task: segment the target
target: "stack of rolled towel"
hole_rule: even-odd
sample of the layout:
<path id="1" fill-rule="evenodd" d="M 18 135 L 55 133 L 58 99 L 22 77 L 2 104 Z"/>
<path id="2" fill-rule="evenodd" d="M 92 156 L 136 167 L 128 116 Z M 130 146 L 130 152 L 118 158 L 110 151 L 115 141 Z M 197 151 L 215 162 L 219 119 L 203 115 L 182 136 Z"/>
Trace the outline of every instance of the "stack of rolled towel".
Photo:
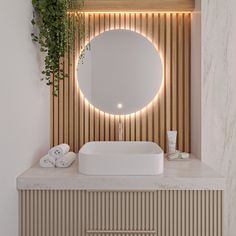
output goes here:
<path id="1" fill-rule="evenodd" d="M 76 158 L 76 154 L 73 152 L 69 152 L 70 148 L 68 144 L 62 144 L 55 146 L 49 150 L 48 154 L 41 158 L 40 161 L 40 166 L 43 167 L 55 167 L 64 168 L 68 167 L 73 163 Z"/>

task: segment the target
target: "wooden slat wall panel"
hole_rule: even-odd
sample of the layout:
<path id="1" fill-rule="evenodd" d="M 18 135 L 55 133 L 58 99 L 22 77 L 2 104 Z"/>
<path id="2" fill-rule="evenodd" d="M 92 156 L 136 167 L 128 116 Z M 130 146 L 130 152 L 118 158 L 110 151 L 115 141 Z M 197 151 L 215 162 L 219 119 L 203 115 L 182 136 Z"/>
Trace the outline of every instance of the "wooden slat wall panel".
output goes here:
<path id="1" fill-rule="evenodd" d="M 108 140 L 118 140 L 118 125 L 120 121 L 123 125 L 124 129 L 123 139 L 128 141 L 130 140 L 134 141 L 145 140 L 156 142 L 166 151 L 166 132 L 169 130 L 178 130 L 178 148 L 183 151 L 190 152 L 190 63 L 190 45 L 191 13 L 85 13 L 86 32 L 88 32 L 88 37 L 87 42 L 99 34 L 107 30 L 116 29 L 122 29 L 133 30 L 142 34 L 150 40 L 161 54 L 164 66 L 164 80 L 161 88 L 156 98 L 143 110 L 131 115 L 125 116 L 114 116 L 101 112 L 88 103 L 80 92 L 76 74 L 79 53 L 81 46 L 77 40 L 75 40 L 75 53 L 69 53 L 65 55 L 64 64 L 64 72 L 69 74 L 69 78 L 60 83 L 59 90 L 59 97 L 51 97 L 51 146 L 64 142 L 68 143 L 73 151 L 77 152 L 83 144 L 90 141 Z"/>
<path id="2" fill-rule="evenodd" d="M 146 191 L 95 191 L 73 190 L 21 190 L 19 193 L 19 199 L 20 209 L 19 213 L 20 219 L 19 236 L 86 236 L 90 235 L 103 236 L 109 235 L 124 236 L 130 235 L 139 236 L 155 235 L 160 236 L 223 236 L 222 226 L 223 224 L 223 191 L 219 190 L 168 190 Z"/>

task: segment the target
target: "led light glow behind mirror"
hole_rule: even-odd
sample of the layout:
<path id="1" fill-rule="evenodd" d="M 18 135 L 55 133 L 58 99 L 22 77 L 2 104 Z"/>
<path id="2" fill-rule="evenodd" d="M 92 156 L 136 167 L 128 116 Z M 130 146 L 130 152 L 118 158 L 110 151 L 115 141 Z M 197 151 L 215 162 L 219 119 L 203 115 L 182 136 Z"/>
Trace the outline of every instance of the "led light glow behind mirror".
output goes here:
<path id="1" fill-rule="evenodd" d="M 109 114 L 122 115 L 130 114 L 140 110 L 149 104 L 157 94 L 161 86 L 163 78 L 163 67 L 160 55 L 152 43 L 142 35 L 132 31 L 124 30 L 112 30 L 103 33 L 94 38 L 90 44 L 90 50 L 86 50 L 83 63 L 79 61 L 77 74 L 79 86 L 82 93 L 88 101 L 98 109 Z"/>

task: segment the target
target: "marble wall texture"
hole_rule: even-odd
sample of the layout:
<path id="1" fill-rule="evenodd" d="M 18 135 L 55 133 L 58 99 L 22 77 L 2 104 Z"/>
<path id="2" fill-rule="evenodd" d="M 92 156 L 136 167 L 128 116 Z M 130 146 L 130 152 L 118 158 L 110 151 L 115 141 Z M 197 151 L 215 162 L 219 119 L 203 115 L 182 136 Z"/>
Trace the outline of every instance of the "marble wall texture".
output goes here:
<path id="1" fill-rule="evenodd" d="M 226 207 L 225 236 L 236 236 L 236 13 L 236 0 L 202 0 L 202 42 L 201 46 L 202 58 L 202 88 L 201 92 L 202 122 L 202 160 L 218 171 L 226 177 Z"/>

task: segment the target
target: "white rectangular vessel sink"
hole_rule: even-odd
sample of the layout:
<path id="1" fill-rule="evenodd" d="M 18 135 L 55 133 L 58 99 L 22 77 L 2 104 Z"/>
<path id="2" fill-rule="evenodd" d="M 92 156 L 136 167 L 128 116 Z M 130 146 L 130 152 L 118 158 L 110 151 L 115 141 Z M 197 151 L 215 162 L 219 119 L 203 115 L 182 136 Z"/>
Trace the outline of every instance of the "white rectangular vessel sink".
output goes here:
<path id="1" fill-rule="evenodd" d="M 118 141 L 116 142 L 90 142 L 86 144 L 80 149 L 79 154 L 79 172 L 86 175 L 157 175 L 163 173 L 164 165 L 164 156 L 163 151 L 156 143 L 150 142 L 122 142 Z"/>

